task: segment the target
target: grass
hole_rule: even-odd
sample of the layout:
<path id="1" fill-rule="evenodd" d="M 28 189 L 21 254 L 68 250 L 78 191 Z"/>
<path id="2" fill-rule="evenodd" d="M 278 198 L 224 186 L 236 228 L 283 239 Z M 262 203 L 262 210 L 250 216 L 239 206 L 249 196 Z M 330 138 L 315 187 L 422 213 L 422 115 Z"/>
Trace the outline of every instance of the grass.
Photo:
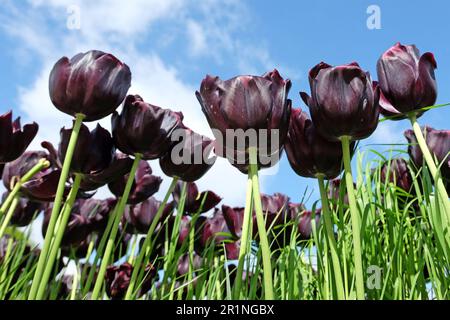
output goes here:
<path id="1" fill-rule="evenodd" d="M 360 224 L 360 243 L 365 299 L 450 299 L 450 237 L 446 219 L 442 212 L 442 203 L 435 194 L 430 173 L 425 169 L 419 170 L 409 167 L 414 178 L 412 190 L 401 190 L 391 182 L 381 180 L 381 165 L 396 156 L 404 156 L 402 150 L 390 150 L 382 154 L 372 150 L 357 153 L 353 160 L 354 165 L 356 210 Z M 267 230 L 271 252 L 270 261 L 272 275 L 274 299 L 318 299 L 357 298 L 352 225 L 350 210 L 343 200 L 346 192 L 343 182 L 339 199 L 331 199 L 327 212 L 332 223 L 336 246 L 330 247 L 330 234 L 325 227 L 325 223 L 313 224 L 312 238 L 308 240 L 300 240 L 292 221 L 280 226 L 273 226 Z M 223 245 L 209 245 L 202 253 L 203 261 L 200 266 L 194 266 L 194 229 L 181 246 L 172 245 L 178 240 L 178 219 L 173 230 L 169 230 L 167 220 L 157 231 L 166 236 L 164 244 L 167 254 L 152 255 L 137 266 L 137 280 L 129 297 L 143 299 L 214 299 L 227 300 L 235 297 L 236 268 L 222 255 Z M 29 247 L 29 229 L 22 233 L 9 226 L 2 241 L 0 260 L 0 299 L 26 299 L 30 290 L 32 276 L 37 264 L 37 257 Z M 69 290 L 62 282 L 58 265 L 51 272 L 49 285 L 43 294 L 43 298 L 74 299 L 89 299 L 93 284 L 95 269 L 89 269 L 83 260 L 71 260 L 77 269 L 76 276 L 72 280 L 76 286 Z M 238 294 L 242 299 L 264 299 L 263 254 L 255 239 L 249 242 L 251 253 L 245 256 L 243 265 L 244 273 Z M 146 275 L 143 271 L 148 262 L 165 271 L 152 283 L 152 289 L 143 295 L 137 295 Z M 188 274 L 178 274 L 177 269 L 179 258 L 188 254 L 189 268 Z M 134 251 L 129 249 L 127 254 L 121 261 L 129 261 L 131 252 L 140 254 L 139 240 Z M 89 263 L 100 260 L 93 249 Z M 104 285 L 98 290 L 99 297 L 106 298 Z M 338 259 L 332 259 L 331 251 L 336 253 Z M 341 270 L 341 277 L 336 276 L 336 270 Z M 284 246 L 274 244 L 281 239 Z M 194 224 L 198 214 L 193 216 Z M 184 207 L 181 201 L 179 209 Z M 320 207 L 318 201 L 314 206 Z"/>

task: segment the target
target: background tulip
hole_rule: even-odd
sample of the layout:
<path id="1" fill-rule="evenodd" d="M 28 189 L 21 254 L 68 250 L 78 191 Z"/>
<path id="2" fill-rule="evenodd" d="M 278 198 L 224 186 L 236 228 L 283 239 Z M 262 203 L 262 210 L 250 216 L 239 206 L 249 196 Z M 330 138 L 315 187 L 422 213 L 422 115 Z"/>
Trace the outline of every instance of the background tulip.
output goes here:
<path id="1" fill-rule="evenodd" d="M 419 109 L 434 105 L 437 97 L 437 85 L 434 72 L 437 66 L 433 53 L 427 52 L 421 56 L 415 45 L 404 45 L 397 43 L 387 50 L 379 59 L 377 63 L 378 82 L 380 87 L 380 105 L 382 114 L 388 116 L 397 116 L 392 119 L 397 120 L 407 117 L 407 113 L 415 111 L 418 118 L 424 111 Z"/>
<path id="2" fill-rule="evenodd" d="M 42 203 L 31 201 L 25 198 L 20 197 L 18 203 L 10 220 L 10 224 L 20 227 L 28 226 L 38 215 L 44 208 L 44 206 Z M 4 201 L 9 193 L 5 192 L 2 197 L 2 201 Z"/>
<path id="3" fill-rule="evenodd" d="M 223 199 L 212 191 L 207 191 L 199 192 L 197 185 L 193 182 L 188 182 L 186 186 L 186 197 L 184 203 L 184 212 L 189 214 L 202 213 L 206 212 L 215 207 Z M 179 181 L 175 187 L 172 194 L 174 201 L 178 204 L 180 201 L 181 196 L 184 183 Z M 203 198 L 204 200 L 203 206 L 202 206 Z"/>
<path id="4" fill-rule="evenodd" d="M 199 254 L 207 247 L 213 242 L 215 246 L 223 242 L 223 241 L 231 238 L 231 235 L 221 210 L 220 209 L 216 209 L 212 216 L 208 217 L 200 216 L 196 222 L 196 232 L 198 236 L 196 243 L 196 249 Z M 230 233 L 230 236 L 226 235 Z"/>
<path id="5" fill-rule="evenodd" d="M 152 175 L 152 170 L 150 166 L 147 161 L 141 160 L 139 162 L 135 177 L 127 203 L 130 204 L 137 204 L 147 199 L 159 190 L 160 185 L 162 181 L 160 177 Z M 110 190 L 117 198 L 121 197 L 125 188 L 127 180 L 128 180 L 129 174 L 127 174 L 108 184 Z"/>
<path id="6" fill-rule="evenodd" d="M 316 177 L 323 174 L 326 179 L 331 179 L 336 177 L 341 173 L 343 168 L 342 161 L 342 148 L 340 142 L 329 141 L 322 137 L 316 129 L 312 121 L 308 118 L 307 114 L 300 109 L 292 109 L 291 118 L 288 135 L 285 144 L 286 151 L 289 162 L 294 171 L 299 175 L 305 177 Z"/>
<path id="7" fill-rule="evenodd" d="M 267 130 L 267 141 L 259 141 L 253 146 L 259 150 L 258 159 L 262 156 L 267 157 L 277 156 L 276 161 L 280 157 L 288 128 L 291 105 L 291 101 L 287 99 L 288 93 L 291 86 L 290 80 L 284 80 L 276 69 L 260 77 L 256 76 L 240 76 L 224 81 L 217 77 L 208 76 L 202 81 L 200 89 L 196 94 L 205 115 L 211 128 L 219 131 L 222 137 L 217 137 L 216 153 L 222 157 L 226 156 L 231 163 L 243 172 L 247 173 L 249 157 L 248 152 L 249 142 L 245 141 L 245 147 L 241 149 L 236 144 L 235 140 L 232 146 L 226 144 L 227 129 L 240 129 L 245 130 L 254 129 L 258 135 L 261 129 Z M 274 165 L 277 161 L 263 164 L 259 161 L 259 167 L 266 167 Z M 261 153 L 262 146 L 263 142 L 268 149 Z M 276 135 L 270 130 L 277 130 Z M 243 162 L 239 163 L 242 157 Z"/>
<path id="8" fill-rule="evenodd" d="M 13 123 L 12 118 L 12 111 L 10 111 L 0 116 L 0 164 L 12 161 L 16 159 L 23 154 L 26 149 L 38 132 L 38 125 L 34 122 L 31 124 L 26 124 L 22 129 L 19 116 Z"/>
<path id="9" fill-rule="evenodd" d="M 112 113 L 120 104 L 123 101 L 128 90 L 131 85 L 131 73 L 127 65 L 123 63 L 111 54 L 96 50 L 92 50 L 85 53 L 79 53 L 70 59 L 63 57 L 56 63 L 51 71 L 49 81 L 49 92 L 52 103 L 61 111 L 73 116 L 77 114 L 81 114 L 85 115 L 84 121 L 93 121 L 101 119 Z"/>
<path id="10" fill-rule="evenodd" d="M 378 125 L 379 109 L 378 103 L 379 97 L 379 89 L 373 90 L 371 77 L 368 72 L 363 71 L 356 62 L 345 65 L 333 67 L 323 62 L 321 62 L 310 70 L 309 75 L 309 80 L 311 91 L 311 98 L 304 92 L 299 93 L 303 100 L 308 107 L 315 127 L 323 137 L 330 141 L 337 141 L 344 136 L 349 136 L 351 140 L 358 140 L 366 138 L 372 134 Z"/>
<path id="11" fill-rule="evenodd" d="M 215 161 L 215 157 L 211 158 L 208 158 L 213 148 L 213 141 L 205 136 L 198 134 L 187 128 L 185 129 L 177 129 L 175 132 L 180 135 L 178 142 L 174 142 L 173 146 L 165 155 L 161 157 L 159 162 L 162 170 L 167 176 L 173 177 L 177 177 L 184 181 L 192 182 L 199 179 L 211 168 Z"/>
<path id="12" fill-rule="evenodd" d="M 143 159 L 149 160 L 159 158 L 168 152 L 173 143 L 171 139 L 172 132 L 181 126 L 183 115 L 179 112 L 174 112 L 168 109 L 163 109 L 145 102 L 139 95 L 128 95 L 124 102 L 122 111 L 119 115 L 116 111 L 112 117 L 112 130 L 115 143 L 119 150 L 127 154 L 132 155 L 138 153 L 143 155 Z"/>

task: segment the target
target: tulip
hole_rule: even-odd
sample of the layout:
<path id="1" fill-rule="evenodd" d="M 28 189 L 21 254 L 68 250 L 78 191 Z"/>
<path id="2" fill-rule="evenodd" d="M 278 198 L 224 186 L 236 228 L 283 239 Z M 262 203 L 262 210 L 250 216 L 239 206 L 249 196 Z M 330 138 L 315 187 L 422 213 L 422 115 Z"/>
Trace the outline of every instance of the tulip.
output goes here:
<path id="1" fill-rule="evenodd" d="M 113 198 L 109 198 L 104 200 L 92 199 L 80 200 L 77 201 L 80 203 L 80 214 L 86 218 L 88 222 L 88 227 L 91 232 L 103 232 L 106 228 L 109 217 L 112 213 L 115 206 L 117 202 L 117 200 Z"/>
<path id="2" fill-rule="evenodd" d="M 192 218 L 189 216 L 180 216 L 180 221 L 178 233 L 178 239 L 176 244 L 176 248 L 178 249 L 182 248 L 183 244 L 187 243 L 187 242 L 191 228 L 191 222 Z M 159 231 L 158 238 L 158 242 L 163 245 L 166 239 L 171 239 L 172 239 L 172 233 L 174 228 L 176 217 L 171 215 L 167 221 L 166 227 L 163 226 Z M 168 236 L 166 238 L 166 234 L 165 230 L 167 228 L 168 232 Z"/>
<path id="3" fill-rule="evenodd" d="M 218 245 L 226 240 L 230 239 L 231 234 L 228 228 L 225 220 L 221 210 L 220 209 L 216 209 L 212 217 L 208 217 L 200 216 L 196 222 L 196 233 L 199 235 L 196 242 L 196 249 L 199 254 L 212 243 L 215 245 Z M 230 236 L 226 235 L 228 233 Z"/>
<path id="4" fill-rule="evenodd" d="M 207 191 L 199 192 L 197 185 L 193 182 L 188 182 L 186 188 L 186 196 L 184 204 L 184 212 L 189 214 L 202 213 L 206 212 L 215 207 L 222 199 L 222 198 L 212 191 Z M 172 194 L 174 201 L 178 204 L 180 201 L 183 186 L 183 182 L 178 182 L 173 191 Z"/>
<path id="5" fill-rule="evenodd" d="M 274 165 L 279 159 L 287 133 L 291 108 L 291 101 L 287 97 L 291 84 L 290 80 L 284 80 L 276 69 L 261 76 L 240 76 L 224 81 L 219 78 L 207 75 L 201 84 L 200 90 L 195 93 L 202 107 L 202 110 L 215 134 L 217 141 L 216 152 L 221 156 L 226 156 L 230 163 L 246 174 L 250 160 L 249 147 L 258 149 L 258 167 L 269 167 Z M 256 141 L 245 141 L 243 146 L 223 142 L 229 129 L 234 130 L 244 130 L 244 133 L 249 133 L 253 130 L 257 130 L 259 135 L 265 130 L 267 135 L 264 139 L 260 137 L 255 137 Z M 269 161 L 260 161 L 264 158 L 269 158 Z"/>
<path id="6" fill-rule="evenodd" d="M 184 181 L 191 182 L 198 180 L 211 168 L 215 161 L 215 158 L 206 158 L 211 153 L 213 146 L 213 141 L 206 137 L 196 133 L 186 127 L 185 129 L 176 129 L 171 139 L 178 139 L 176 144 L 163 156 L 160 159 L 160 165 L 163 172 L 168 176 L 173 177 L 177 177 Z"/>
<path id="7" fill-rule="evenodd" d="M 365 299 L 359 219 L 354 190 L 350 163 L 351 159 L 351 146 L 349 142 L 366 138 L 372 134 L 377 127 L 379 115 L 379 87 L 374 89 L 370 75 L 362 70 L 356 62 L 345 65 L 333 67 L 325 63 L 321 62 L 309 71 L 309 79 L 312 97 L 301 91 L 300 95 L 309 108 L 313 122 L 319 133 L 326 139 L 330 141 L 341 141 L 345 176 L 349 198 L 353 235 L 355 259 L 356 283 L 357 299 Z M 325 189 L 323 185 L 324 175 L 318 175 L 322 201 L 327 202 Z M 328 203 L 325 204 L 325 211 L 327 229 L 331 228 L 328 218 Z M 335 264 L 339 263 L 333 247 L 332 254 Z M 331 242 L 331 230 L 327 230 Z M 338 293 L 342 293 L 341 288 L 337 288 Z"/>
<path id="8" fill-rule="evenodd" d="M 108 131 L 104 129 L 98 124 L 96 128 L 90 132 L 88 128 L 82 123 L 79 135 L 75 148 L 71 164 L 71 171 L 75 173 L 88 174 L 99 172 L 104 170 L 110 166 L 113 160 L 115 150 L 112 138 Z M 65 156 L 71 135 L 72 129 L 61 128 L 61 138 L 58 150 L 58 155 L 63 163 Z"/>
<path id="9" fill-rule="evenodd" d="M 0 164 L 0 181 L 2 178 L 4 168 L 4 164 Z"/>
<path id="10" fill-rule="evenodd" d="M 377 63 L 378 82 L 380 87 L 380 101 L 381 113 L 386 116 L 394 116 L 392 120 L 398 120 L 406 118 L 408 114 L 414 112 L 417 118 L 425 112 L 422 108 L 434 105 L 437 97 L 437 85 L 434 72 L 437 66 L 434 56 L 430 51 L 421 56 L 415 45 L 404 45 L 397 43 L 387 50 L 379 59 Z"/>
<path id="11" fill-rule="evenodd" d="M 162 203 L 153 197 L 151 197 L 136 205 L 126 207 L 123 218 L 123 223 L 126 223 L 129 231 L 133 233 L 138 233 L 147 234 L 148 230 L 154 219 L 158 210 Z M 159 221 L 164 221 L 165 218 L 172 213 L 174 207 L 172 202 L 165 206 L 163 213 Z"/>
<path id="12" fill-rule="evenodd" d="M 120 179 L 125 175 L 129 173 L 131 169 L 133 161 L 130 157 L 120 153 L 116 153 L 110 166 L 105 169 L 101 171 L 83 175 L 83 179 L 80 185 L 80 189 L 84 191 L 92 191 L 97 189 L 107 184 L 111 183 Z"/>
<path id="13" fill-rule="evenodd" d="M 85 53 L 79 53 L 70 59 L 63 57 L 57 61 L 50 73 L 49 84 L 49 91 L 51 100 L 57 109 L 69 115 L 84 114 L 84 121 L 95 121 L 104 118 L 113 112 L 120 104 L 123 101 L 128 90 L 131 85 L 131 73 L 128 66 L 120 61 L 111 54 L 95 50 L 92 50 Z"/>
<path id="14" fill-rule="evenodd" d="M 105 278 L 105 286 L 107 295 L 112 299 L 115 300 L 124 298 L 129 285 L 130 285 L 131 275 L 133 270 L 133 266 L 129 262 L 116 266 L 109 266 L 106 271 Z M 157 274 L 157 270 L 149 263 L 145 268 L 145 274 L 144 279 L 140 287 L 138 296 L 142 295 L 149 291 L 152 285 L 153 281 Z"/>
<path id="15" fill-rule="evenodd" d="M 188 274 L 189 272 L 190 259 L 189 254 L 185 254 L 178 259 L 177 271 L 177 275 L 179 276 L 183 276 Z M 201 268 L 203 264 L 203 258 L 194 252 L 193 255 L 192 267 L 193 271 L 197 270 Z"/>
<path id="16" fill-rule="evenodd" d="M 409 170 L 407 161 L 402 158 L 395 158 L 389 161 L 388 161 L 382 165 L 380 175 L 380 180 L 384 183 L 388 181 L 407 192 L 411 192 L 413 188 L 413 178 Z"/>
<path id="17" fill-rule="evenodd" d="M 36 202 L 31 201 L 25 198 L 20 197 L 18 201 L 17 205 L 11 217 L 10 222 L 11 224 L 19 227 L 23 227 L 29 225 L 38 214 L 44 209 L 44 205 L 42 203 Z M 5 192 L 2 197 L 2 201 L 4 201 L 9 193 Z"/>
<path id="18" fill-rule="evenodd" d="M 307 240 L 311 239 L 312 235 L 312 222 L 314 219 L 317 230 L 318 229 L 320 221 L 321 213 L 321 209 L 316 209 L 314 214 L 313 212 L 309 210 L 305 211 L 298 215 L 297 219 L 298 223 L 298 233 L 300 237 L 301 240 Z"/>
<path id="19" fill-rule="evenodd" d="M 147 199 L 158 191 L 162 180 L 160 177 L 152 175 L 152 170 L 150 166 L 147 161 L 141 160 L 138 165 L 127 203 L 132 205 L 140 203 Z M 130 174 L 126 174 L 115 181 L 109 183 L 108 185 L 109 189 L 117 198 L 122 196 L 128 179 Z"/>
<path id="20" fill-rule="evenodd" d="M 10 111 L 0 116 L 0 164 L 2 164 L 13 161 L 23 154 L 26 149 L 38 132 L 38 124 L 34 122 L 30 124 L 25 124 L 22 130 L 19 116 L 15 121 L 12 121 L 12 111 Z"/>
<path id="21" fill-rule="evenodd" d="M 364 72 L 356 62 L 345 65 L 333 67 L 323 62 L 321 62 L 309 71 L 309 80 L 311 91 L 311 98 L 304 92 L 300 93 L 301 97 L 310 110 L 311 116 L 315 127 L 324 138 L 330 141 L 338 141 L 344 136 L 350 137 L 350 140 L 358 140 L 366 138 L 372 134 L 376 128 L 378 123 L 379 111 L 378 103 L 379 97 L 379 89 L 374 90 L 372 86 L 372 81 L 368 72 Z"/>
<path id="22" fill-rule="evenodd" d="M 139 95 L 128 95 L 124 102 L 122 111 L 120 115 L 116 112 L 112 115 L 112 130 L 115 143 L 119 150 L 129 155 L 142 154 L 142 158 L 146 160 L 156 159 L 161 157 L 168 152 L 173 143 L 171 136 L 174 130 L 178 128 L 182 125 L 183 115 L 179 112 L 174 112 L 168 109 L 163 109 L 145 102 Z"/>
<path id="23" fill-rule="evenodd" d="M 307 114 L 300 109 L 292 109 L 291 118 L 288 135 L 285 144 L 286 151 L 289 162 L 293 170 L 299 175 L 305 177 L 316 177 L 321 174 L 327 179 L 332 179 L 336 177 L 341 173 L 343 168 L 342 163 L 343 154 L 341 144 L 338 142 L 327 140 L 320 135 L 312 121 L 308 118 Z"/>
<path id="24" fill-rule="evenodd" d="M 243 207 L 231 207 L 224 205 L 222 205 L 222 212 L 228 228 L 233 236 L 237 239 L 240 239 L 242 235 L 242 231 L 244 220 L 244 212 L 245 208 Z"/>

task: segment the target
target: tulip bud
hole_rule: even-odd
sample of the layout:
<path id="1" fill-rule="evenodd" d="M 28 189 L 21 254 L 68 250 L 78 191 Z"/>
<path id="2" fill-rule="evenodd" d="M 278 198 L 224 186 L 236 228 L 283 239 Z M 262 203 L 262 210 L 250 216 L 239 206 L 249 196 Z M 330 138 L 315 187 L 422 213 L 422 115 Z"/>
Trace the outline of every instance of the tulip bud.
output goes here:
<path id="1" fill-rule="evenodd" d="M 112 117 L 112 130 L 115 143 L 118 149 L 124 153 L 131 155 L 138 153 L 142 154 L 143 159 L 148 160 L 156 159 L 161 157 L 168 152 L 173 143 L 171 139 L 172 132 L 181 126 L 183 118 L 182 112 L 174 112 L 168 109 L 163 109 L 145 102 L 139 95 L 128 95 L 124 102 L 122 111 L 119 115 L 116 111 Z"/>
<path id="2" fill-rule="evenodd" d="M 212 191 L 207 191 L 199 192 L 197 185 L 193 182 L 188 182 L 186 188 L 186 196 L 184 204 L 184 212 L 188 214 L 203 213 L 208 211 L 216 206 L 223 199 Z M 179 181 L 176 185 L 172 194 L 174 201 L 178 204 L 180 200 L 184 183 Z M 203 206 L 201 206 L 203 201 L 204 201 Z"/>
<path id="3" fill-rule="evenodd" d="M 289 131 L 285 145 L 287 155 L 290 165 L 297 174 L 304 177 L 316 177 L 321 174 L 327 179 L 333 179 L 341 173 L 343 168 L 342 161 L 343 157 L 341 143 L 334 141 L 332 142 L 327 140 L 320 135 L 312 121 L 308 118 L 307 114 L 300 109 L 292 109 Z"/>
<path id="4" fill-rule="evenodd" d="M 93 121 L 101 119 L 112 113 L 120 104 L 123 101 L 128 90 L 131 85 L 131 73 L 127 65 L 118 60 L 117 58 L 110 54 L 95 50 L 92 50 L 85 53 L 80 53 L 71 58 L 70 60 L 66 57 L 61 58 L 54 66 L 50 73 L 49 86 L 50 97 L 52 102 L 56 108 L 65 113 L 74 116 L 77 114 L 81 114 L 85 115 L 84 121 Z"/>
<path id="5" fill-rule="evenodd" d="M 179 138 L 178 140 L 166 154 L 160 158 L 160 165 L 163 172 L 168 176 L 173 177 L 177 177 L 184 181 L 192 182 L 199 179 L 211 168 L 215 161 L 215 157 L 209 159 L 209 155 L 213 148 L 213 141 L 206 137 L 196 133 L 187 128 L 185 129 L 179 129 L 175 130 L 172 136 L 172 140 Z"/>
<path id="6" fill-rule="evenodd" d="M 421 56 L 415 45 L 403 45 L 396 43 L 393 47 L 389 48 L 379 59 L 377 65 L 378 81 L 380 88 L 380 101 L 381 113 L 386 116 L 397 116 L 392 119 L 398 120 L 405 118 L 409 112 L 418 111 L 416 117 L 422 115 L 424 111 L 419 111 L 422 108 L 434 105 L 437 97 L 437 85 L 434 72 L 437 66 L 433 54 L 428 52 Z"/>
<path id="7" fill-rule="evenodd" d="M 366 138 L 372 134 L 378 125 L 379 111 L 378 101 L 379 99 L 379 89 L 373 90 L 371 77 L 368 72 L 364 72 L 356 62 L 345 65 L 333 67 L 323 62 L 321 62 L 309 71 L 309 79 L 311 91 L 311 98 L 304 92 L 299 93 L 303 100 L 309 108 L 313 123 L 320 134 L 326 139 L 330 141 L 337 141 L 344 136 L 348 136 L 353 140 L 358 140 Z"/>
<path id="8" fill-rule="evenodd" d="M 288 128 L 291 108 L 291 101 L 287 97 L 291 84 L 290 80 L 284 80 L 276 69 L 261 76 L 240 76 L 224 81 L 217 77 L 208 76 L 202 81 L 200 90 L 196 95 L 210 126 L 213 130 L 216 138 L 216 152 L 219 156 L 226 157 L 230 163 L 244 173 L 248 172 L 249 159 L 248 148 L 253 147 L 257 149 L 258 163 L 259 168 L 270 167 L 277 163 L 281 155 Z"/>

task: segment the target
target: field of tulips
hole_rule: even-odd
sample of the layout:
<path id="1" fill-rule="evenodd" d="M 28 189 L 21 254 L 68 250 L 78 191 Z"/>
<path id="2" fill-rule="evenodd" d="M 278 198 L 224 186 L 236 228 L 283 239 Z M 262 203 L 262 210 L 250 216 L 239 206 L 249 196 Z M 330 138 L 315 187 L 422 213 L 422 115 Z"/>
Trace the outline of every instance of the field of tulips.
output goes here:
<path id="1" fill-rule="evenodd" d="M 73 127 L 60 129 L 58 146 L 43 140 L 40 151 L 27 148 L 38 133 L 38 123 L 23 125 L 8 111 L 0 115 L 0 176 L 5 188 L 0 207 L 0 300 L 14 300 L 197 299 L 319 300 L 334 299 L 450 299 L 450 130 L 440 130 L 420 125 L 420 115 L 447 105 L 437 103 L 436 62 L 432 52 L 421 54 L 415 46 L 397 43 L 381 55 L 377 63 L 377 82 L 356 63 L 334 66 L 321 62 L 309 71 L 310 93 L 301 92 L 300 97 L 290 96 L 295 101 L 303 101 L 310 113 L 294 108 L 288 96 L 292 84 L 275 69 L 260 76 L 242 75 L 226 80 L 207 74 L 195 95 L 213 134 L 213 139 L 191 131 L 181 112 L 153 105 L 138 95 L 128 94 L 133 74 L 126 64 L 111 54 L 94 50 L 57 60 L 49 76 L 49 95 L 56 109 L 73 117 Z M 258 172 L 279 163 L 284 153 L 296 175 L 316 179 L 320 196 L 310 208 L 280 193 L 261 194 Z M 209 172 L 217 157 L 226 158 L 231 166 L 248 176 L 245 203 L 240 207 L 229 206 L 226 199 L 212 190 L 199 190 L 195 182 Z M 412 128 L 404 133 L 406 147 L 386 146 L 388 153 L 360 150 L 357 143 L 374 133 L 380 121 L 409 121 Z M 37 244 L 30 241 L 33 220 L 43 214 L 42 232 L 44 242 Z M 85 123 L 98 121 L 110 116 L 112 133 L 98 125 L 92 131 Z M 154 198 L 164 178 L 172 181 L 161 199 Z M 113 197 L 97 200 L 95 190 L 107 186 Z M 148 160 L 158 160 L 164 177 L 153 174 Z"/>

